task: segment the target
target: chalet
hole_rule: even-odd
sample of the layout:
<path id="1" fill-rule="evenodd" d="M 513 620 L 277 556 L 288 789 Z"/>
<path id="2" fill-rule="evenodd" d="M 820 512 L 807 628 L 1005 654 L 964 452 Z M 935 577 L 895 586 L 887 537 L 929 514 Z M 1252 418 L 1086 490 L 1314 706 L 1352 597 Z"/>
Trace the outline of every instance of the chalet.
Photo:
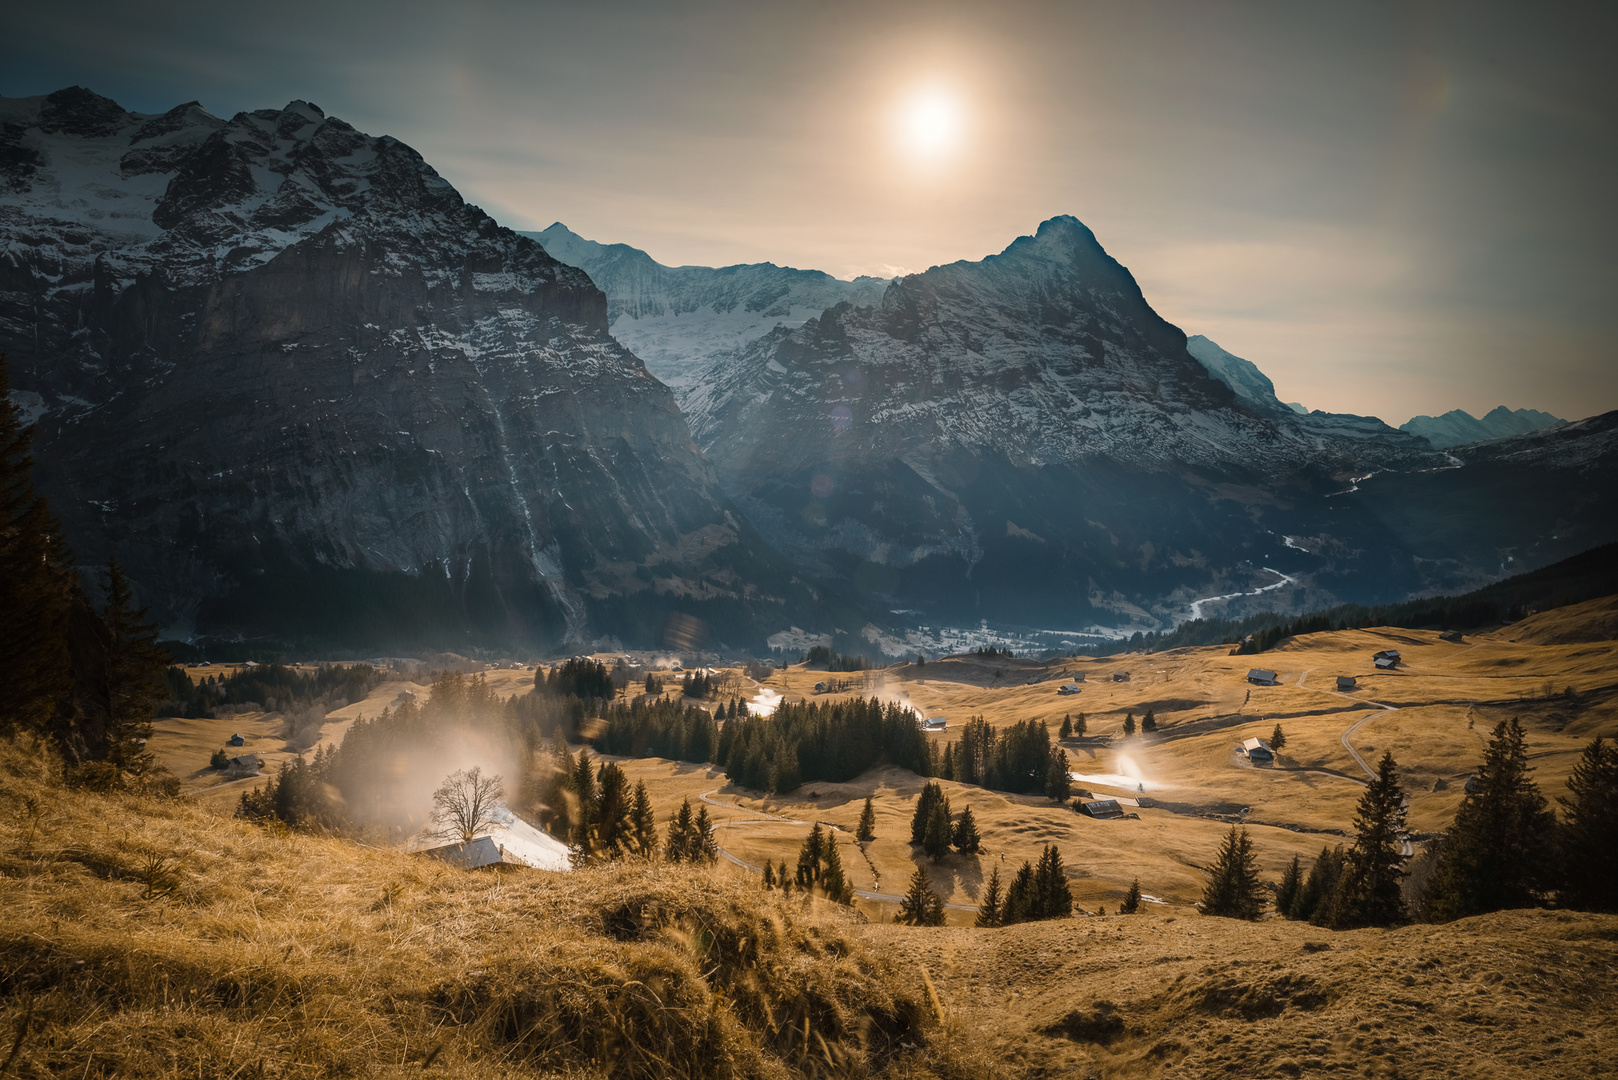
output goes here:
<path id="1" fill-rule="evenodd" d="M 1126 671 L 1117 671 L 1112 674 L 1112 681 L 1119 683 L 1125 682 L 1129 682 L 1131 678 L 1130 674 Z"/>
<path id="2" fill-rule="evenodd" d="M 508 861 L 504 850 L 492 836 L 485 835 L 468 842 L 455 843 L 425 850 L 419 853 L 463 869 L 472 869 L 501 864 Z"/>
<path id="3" fill-rule="evenodd" d="M 1267 669 L 1250 669 L 1246 677 L 1248 682 L 1255 685 L 1268 686 L 1278 685 L 1277 675 L 1275 671 Z"/>
<path id="4" fill-rule="evenodd" d="M 1398 663 L 1398 656 L 1389 656 L 1379 655 L 1374 658 L 1374 665 L 1377 670 L 1391 670 L 1396 668 Z"/>
<path id="5" fill-rule="evenodd" d="M 1083 672 L 1073 673 L 1071 677 L 1073 682 L 1078 683 L 1082 683 L 1086 682 L 1086 674 Z"/>
<path id="6" fill-rule="evenodd" d="M 828 689 L 827 683 L 823 681 L 815 683 L 813 690 L 814 693 L 819 694 L 826 693 Z"/>
<path id="7" fill-rule="evenodd" d="M 1078 812 L 1095 819 L 1106 820 L 1116 820 L 1124 818 L 1124 813 L 1119 802 L 1113 799 L 1098 799 L 1094 800 L 1080 801 L 1077 807 Z"/>
<path id="8" fill-rule="evenodd" d="M 1386 659 L 1392 661 L 1395 665 L 1400 661 L 1401 655 L 1399 651 L 1395 649 L 1388 649 L 1379 651 L 1373 654 L 1373 659 L 1378 660 Z"/>
<path id="9" fill-rule="evenodd" d="M 1357 678 L 1353 676 L 1336 676 L 1336 689 L 1339 691 L 1352 691 L 1357 690 Z"/>
<path id="10" fill-rule="evenodd" d="M 263 766 L 262 759 L 256 754 L 247 754 L 229 759 L 226 769 L 226 775 L 232 779 L 236 779 L 258 775 L 262 772 Z"/>
<path id="11" fill-rule="evenodd" d="M 1457 630 L 1445 630 L 1439 635 L 1441 640 L 1454 643 L 1459 643 L 1463 641 L 1463 636 L 1461 632 Z"/>
<path id="12" fill-rule="evenodd" d="M 920 720 L 920 725 L 924 731 L 945 731 L 947 724 L 947 718 L 940 716 Z"/>
<path id="13" fill-rule="evenodd" d="M 1070 682 L 1059 687 L 1057 691 L 1059 695 L 1073 695 L 1081 692 L 1081 687 L 1074 683 Z"/>
<path id="14" fill-rule="evenodd" d="M 245 741 L 244 736 L 239 733 L 234 733 L 227 741 L 226 745 L 232 747 L 240 747 L 245 745 Z"/>
<path id="15" fill-rule="evenodd" d="M 1273 765 L 1274 753 L 1270 746 L 1263 740 L 1255 737 L 1244 740 L 1242 747 L 1243 752 L 1254 765 Z"/>

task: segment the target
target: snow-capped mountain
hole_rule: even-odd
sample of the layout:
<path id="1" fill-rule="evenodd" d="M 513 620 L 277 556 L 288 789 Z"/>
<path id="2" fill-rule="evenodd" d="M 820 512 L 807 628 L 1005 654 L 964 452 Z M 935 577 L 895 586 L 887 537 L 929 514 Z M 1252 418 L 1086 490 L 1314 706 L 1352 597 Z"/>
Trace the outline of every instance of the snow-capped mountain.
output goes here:
<path id="1" fill-rule="evenodd" d="M 645 251 L 623 244 L 603 244 L 584 239 L 559 222 L 542 231 L 522 234 L 539 241 L 554 258 L 585 270 L 608 297 L 608 318 L 612 334 L 644 361 L 651 372 L 678 391 L 689 385 L 695 370 L 715 356 L 737 350 L 779 326 L 795 328 L 839 302 L 869 305 L 879 299 L 888 282 L 871 276 L 842 281 L 818 270 L 801 270 L 767 263 L 735 265 L 717 268 L 694 266 L 669 267 L 656 262 Z"/>
<path id="2" fill-rule="evenodd" d="M 730 512 L 668 389 L 607 331 L 607 300 L 588 278 L 469 204 L 413 150 L 393 138 L 368 136 L 306 102 L 219 119 L 192 102 L 160 115 L 141 115 L 75 87 L 40 98 L 0 99 L 0 336 L 20 403 L 38 418 L 38 478 L 86 564 L 116 551 L 159 614 L 181 633 L 312 635 L 361 642 L 463 631 L 552 641 L 615 633 L 659 641 L 671 613 L 733 640 L 759 637 L 756 613 L 781 611 L 774 558 Z"/>
<path id="3" fill-rule="evenodd" d="M 1436 417 L 1424 415 L 1415 416 L 1399 429 L 1423 437 L 1435 448 L 1446 448 L 1534 432 L 1561 425 L 1567 421 L 1541 411 L 1523 408 L 1512 410 L 1501 404 L 1480 419 L 1463 410 L 1456 409 Z"/>

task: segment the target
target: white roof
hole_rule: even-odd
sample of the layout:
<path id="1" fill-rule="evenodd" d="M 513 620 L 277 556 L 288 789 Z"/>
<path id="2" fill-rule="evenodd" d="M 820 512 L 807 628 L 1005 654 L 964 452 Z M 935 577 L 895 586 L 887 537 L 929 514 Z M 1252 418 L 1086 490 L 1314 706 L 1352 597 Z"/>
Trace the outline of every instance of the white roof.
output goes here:
<path id="1" fill-rule="evenodd" d="M 1250 753 L 1255 750 L 1262 750 L 1265 752 L 1274 753 L 1264 740 L 1255 737 L 1244 740 L 1242 745 L 1243 750 Z"/>

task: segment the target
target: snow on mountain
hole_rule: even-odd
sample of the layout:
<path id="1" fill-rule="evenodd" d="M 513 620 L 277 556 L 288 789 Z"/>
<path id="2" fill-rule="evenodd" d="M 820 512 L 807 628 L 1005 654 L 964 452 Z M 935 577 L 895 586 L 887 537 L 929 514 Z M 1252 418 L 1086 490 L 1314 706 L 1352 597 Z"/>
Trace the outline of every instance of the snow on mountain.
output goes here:
<path id="1" fill-rule="evenodd" d="M 1463 410 L 1456 409 L 1436 417 L 1419 414 L 1401 426 L 1400 430 L 1424 437 L 1436 448 L 1444 448 L 1538 431 L 1568 423 L 1546 412 L 1523 408 L 1512 410 L 1501 404 L 1479 420 Z"/>
<path id="2" fill-rule="evenodd" d="M 668 389 L 607 331 L 607 300 L 587 277 L 472 207 L 412 149 L 392 138 L 368 136 L 306 102 L 218 119 L 191 102 L 159 115 L 135 114 L 81 87 L 42 97 L 0 100 L 0 349 L 10 353 L 12 383 L 38 416 L 38 476 L 80 557 L 93 564 L 115 549 L 151 605 L 179 632 L 380 641 L 462 634 L 554 641 L 614 633 L 661 642 L 666 617 L 707 618 L 710 632 L 762 640 L 753 618 L 780 614 L 774 559 L 731 514 Z"/>
<path id="3" fill-rule="evenodd" d="M 656 262 L 645 251 L 623 244 L 602 244 L 582 238 L 559 222 L 542 231 L 522 234 L 538 240 L 554 258 L 585 270 L 609 298 L 608 318 L 612 334 L 641 358 L 653 374 L 677 390 L 689 385 L 696 369 L 716 355 L 735 351 L 779 326 L 795 328 L 837 303 L 871 304 L 878 299 L 888 282 L 868 276 L 845 281 L 823 272 L 782 267 L 772 263 L 742 264 L 716 268 L 696 266 L 669 267 Z"/>

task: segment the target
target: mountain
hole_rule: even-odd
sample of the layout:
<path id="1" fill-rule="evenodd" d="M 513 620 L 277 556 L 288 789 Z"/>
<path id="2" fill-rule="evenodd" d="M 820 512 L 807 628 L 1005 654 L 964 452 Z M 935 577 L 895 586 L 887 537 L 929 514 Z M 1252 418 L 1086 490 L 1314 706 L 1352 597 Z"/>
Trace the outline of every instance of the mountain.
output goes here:
<path id="1" fill-rule="evenodd" d="M 714 355 L 735 351 L 778 326 L 794 328 L 839 302 L 876 303 L 888 282 L 868 276 L 845 281 L 816 270 L 801 270 L 768 263 L 735 265 L 718 268 L 694 266 L 669 267 L 655 262 L 645 251 L 623 244 L 603 244 L 584 239 L 557 222 L 541 232 L 523 233 L 541 243 L 554 258 L 585 270 L 608 297 L 608 319 L 613 335 L 645 361 L 649 371 L 677 390 L 689 385 L 694 371 Z"/>
<path id="2" fill-rule="evenodd" d="M 608 301 L 587 276 L 469 204 L 412 149 L 392 138 L 367 135 L 305 101 L 219 119 L 192 102 L 160 115 L 137 114 L 80 87 L 41 97 L 0 100 L 0 346 L 8 355 L 18 402 L 37 420 L 38 479 L 87 565 L 115 551 L 162 622 L 175 634 L 368 644 L 408 640 L 578 642 L 605 635 L 659 644 L 670 626 L 679 640 L 756 641 L 789 607 L 788 571 L 731 511 L 667 388 L 608 332 Z"/>
<path id="3" fill-rule="evenodd" d="M 1479 584 L 1498 573 L 1507 550 L 1547 561 L 1611 538 L 1607 496 L 1586 498 L 1554 537 L 1543 510 L 1514 502 L 1522 476 L 1538 475 L 1550 491 L 1575 482 L 1574 473 L 1545 461 L 1511 477 L 1465 466 L 1372 417 L 1297 412 L 1278 402 L 1262 372 L 1204 340 L 1197 347 L 1222 373 L 1194 357 L 1186 337 L 1152 310 L 1132 277 L 1076 218 L 1058 217 L 981 262 L 958 262 L 895 280 L 871 306 L 840 303 L 796 329 L 778 327 L 737 352 L 712 358 L 681 394 L 682 405 L 723 486 L 765 536 L 815 574 L 846 582 L 912 620 L 1124 629 L 1168 625 L 1217 601 L 1222 615 L 1245 595 L 1281 609 L 1345 599 L 1374 602 Z"/>
<path id="4" fill-rule="evenodd" d="M 1479 420 L 1460 408 L 1435 417 L 1423 415 L 1417 416 L 1400 426 L 1400 430 L 1424 437 L 1437 449 L 1534 432 L 1566 423 L 1566 421 L 1544 412 L 1523 408 L 1512 411 L 1503 405 L 1496 407 Z"/>

